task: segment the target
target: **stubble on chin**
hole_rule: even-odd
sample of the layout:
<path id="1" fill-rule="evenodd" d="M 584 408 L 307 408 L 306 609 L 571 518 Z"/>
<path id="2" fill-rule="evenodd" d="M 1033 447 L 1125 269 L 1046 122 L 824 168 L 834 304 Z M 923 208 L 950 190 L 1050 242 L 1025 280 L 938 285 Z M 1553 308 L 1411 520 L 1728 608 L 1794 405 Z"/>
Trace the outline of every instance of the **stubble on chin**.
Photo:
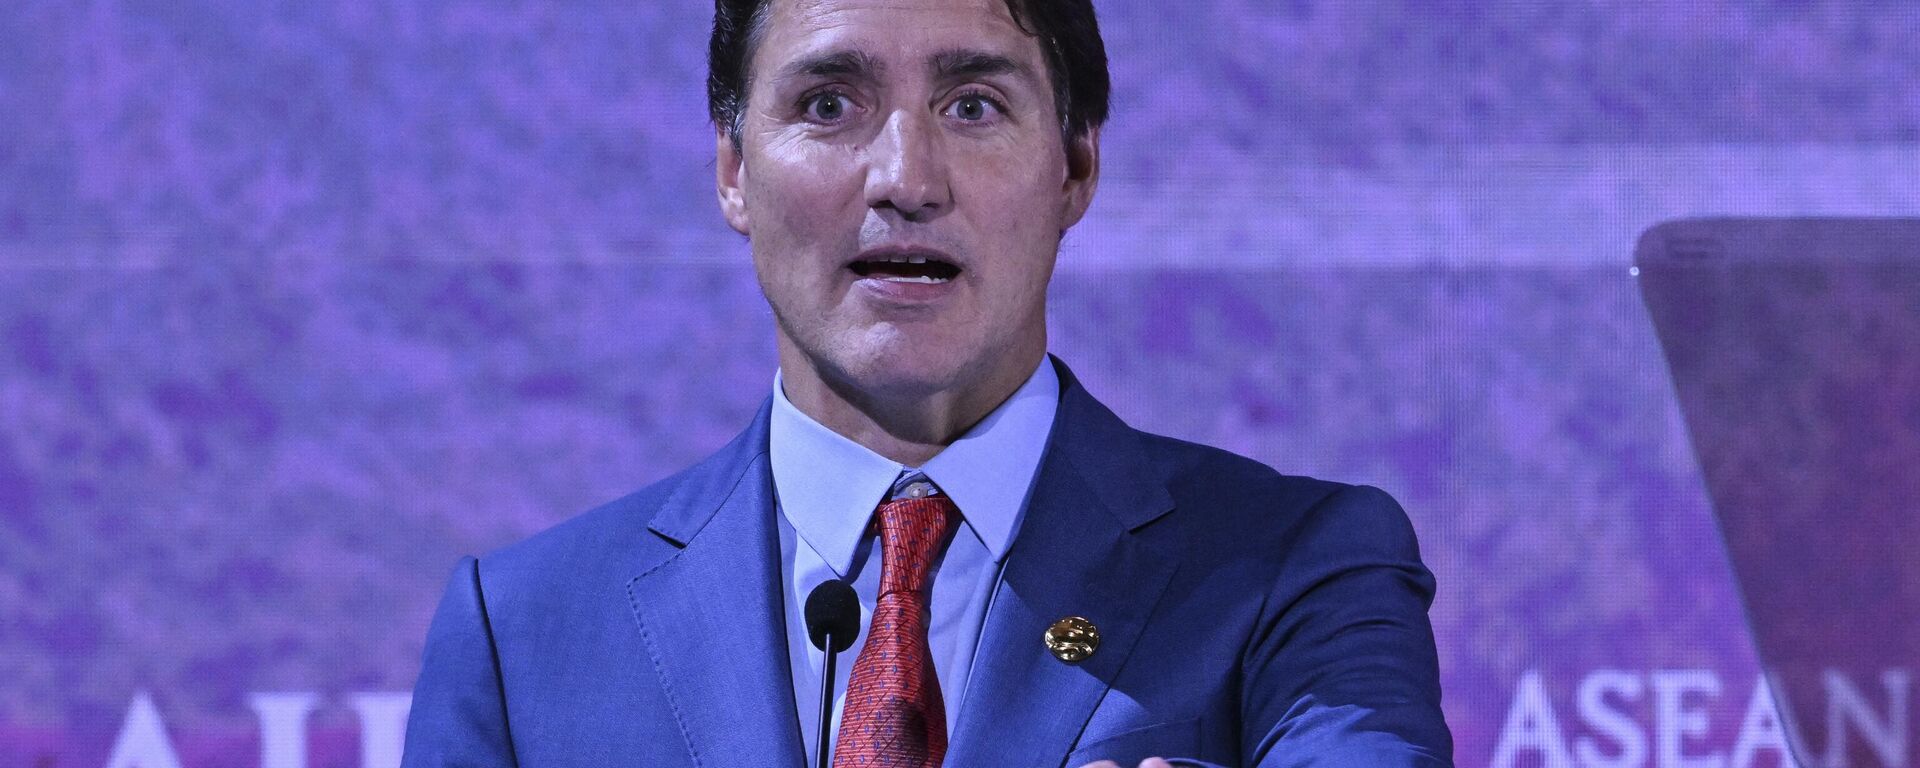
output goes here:
<path id="1" fill-rule="evenodd" d="M 859 394 L 859 398 L 898 401 L 928 397 L 962 386 L 968 379 L 970 366 L 942 341 L 914 339 L 896 327 L 875 325 L 862 328 L 839 329 L 815 349 L 804 349 L 823 380 L 845 396 Z"/>

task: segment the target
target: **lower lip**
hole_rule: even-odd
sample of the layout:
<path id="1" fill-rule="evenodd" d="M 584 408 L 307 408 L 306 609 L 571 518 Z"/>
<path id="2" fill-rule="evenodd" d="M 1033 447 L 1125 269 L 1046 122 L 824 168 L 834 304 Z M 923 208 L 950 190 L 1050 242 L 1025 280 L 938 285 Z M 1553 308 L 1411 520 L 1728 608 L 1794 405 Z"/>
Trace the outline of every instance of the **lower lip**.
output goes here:
<path id="1" fill-rule="evenodd" d="M 952 293 L 956 289 L 957 280 L 933 283 L 894 281 L 876 277 L 866 277 L 856 279 L 855 285 L 883 301 L 899 304 L 922 304 L 934 302 Z"/>

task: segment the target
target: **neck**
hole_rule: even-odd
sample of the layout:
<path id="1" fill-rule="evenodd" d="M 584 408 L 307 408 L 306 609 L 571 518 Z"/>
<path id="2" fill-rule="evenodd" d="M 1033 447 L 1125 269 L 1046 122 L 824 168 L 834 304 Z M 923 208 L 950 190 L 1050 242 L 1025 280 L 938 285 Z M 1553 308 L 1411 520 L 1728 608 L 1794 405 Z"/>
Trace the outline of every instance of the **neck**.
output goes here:
<path id="1" fill-rule="evenodd" d="M 908 466 L 921 466 L 1002 404 L 1028 379 L 1045 355 L 1044 337 L 1030 350 L 1020 349 L 1001 356 L 1005 364 L 996 363 L 985 375 L 945 389 L 902 395 L 861 389 L 857 383 L 824 376 L 814 361 L 781 334 L 779 349 L 783 393 L 797 409 L 824 426 L 890 460 Z"/>

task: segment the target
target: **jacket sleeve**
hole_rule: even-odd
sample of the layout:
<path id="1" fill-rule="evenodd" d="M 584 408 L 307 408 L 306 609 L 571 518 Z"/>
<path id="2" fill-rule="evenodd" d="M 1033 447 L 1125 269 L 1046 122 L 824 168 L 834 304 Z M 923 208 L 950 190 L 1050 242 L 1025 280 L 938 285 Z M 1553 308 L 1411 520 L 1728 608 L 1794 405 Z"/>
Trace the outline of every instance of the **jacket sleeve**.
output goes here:
<path id="1" fill-rule="evenodd" d="M 506 717 L 505 693 L 479 575 L 479 562 L 467 556 L 456 567 L 427 634 L 420 674 L 414 691 L 405 742 L 402 768 L 494 768 L 516 765 Z"/>
<path id="2" fill-rule="evenodd" d="M 1244 653 L 1242 753 L 1250 764 L 1271 768 L 1366 766 L 1370 768 L 1452 766 L 1452 740 L 1442 714 L 1436 649 L 1427 611 L 1436 589 L 1433 576 L 1421 562 L 1413 529 L 1402 508 L 1387 493 L 1368 486 L 1348 486 L 1312 506 L 1282 554 L 1282 574 L 1269 593 L 1259 623 Z"/>

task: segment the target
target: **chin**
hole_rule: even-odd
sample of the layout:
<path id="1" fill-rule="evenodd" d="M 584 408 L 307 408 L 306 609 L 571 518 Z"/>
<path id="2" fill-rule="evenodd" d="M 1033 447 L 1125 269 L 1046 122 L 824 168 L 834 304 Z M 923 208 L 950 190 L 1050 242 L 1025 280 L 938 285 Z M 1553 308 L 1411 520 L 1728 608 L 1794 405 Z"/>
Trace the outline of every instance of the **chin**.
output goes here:
<path id="1" fill-rule="evenodd" d="M 896 396 L 913 396 L 928 395 L 952 389 L 966 380 L 968 371 L 974 368 L 963 357 L 923 349 L 907 348 L 889 344 L 850 350 L 837 367 L 850 384 L 863 392 Z"/>

